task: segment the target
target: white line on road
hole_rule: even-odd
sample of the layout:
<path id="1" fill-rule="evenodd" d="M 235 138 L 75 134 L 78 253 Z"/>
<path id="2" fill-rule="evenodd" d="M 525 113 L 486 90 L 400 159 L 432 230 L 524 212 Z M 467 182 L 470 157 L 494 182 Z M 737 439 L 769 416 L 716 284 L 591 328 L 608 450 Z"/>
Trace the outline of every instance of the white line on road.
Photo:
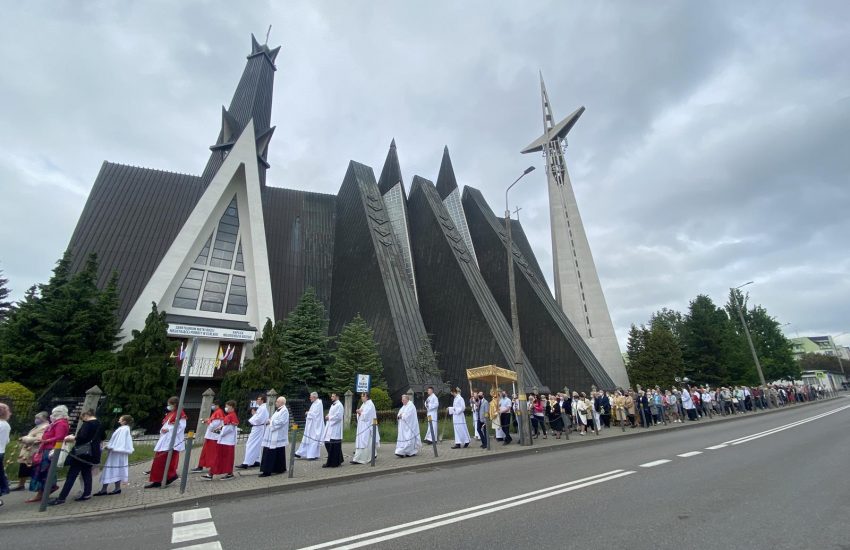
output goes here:
<path id="1" fill-rule="evenodd" d="M 736 445 L 770 435 L 807 423 L 818 420 L 850 408 L 850 404 L 842 407 L 801 420 L 758 433 L 725 442 L 728 444 Z"/>
<path id="2" fill-rule="evenodd" d="M 497 505 L 535 496 L 565 487 L 576 485 L 585 482 L 621 473 L 624 470 L 615 470 L 608 472 L 534 491 L 464 509 L 429 517 L 403 524 L 385 528 L 303 548 L 300 550 L 318 550 L 361 539 L 383 534 L 400 529 L 440 520 L 446 518 L 465 514 Z"/>
<path id="3" fill-rule="evenodd" d="M 645 468 L 650 468 L 671 462 L 671 460 L 665 459 L 659 459 L 661 460 L 657 460 L 646 463 L 640 465 L 640 467 Z"/>
<path id="4" fill-rule="evenodd" d="M 335 546 L 336 550 L 349 550 L 379 543 L 424 531 L 494 513 L 506 509 L 526 504 L 540 500 L 630 475 L 636 473 L 635 471 L 621 471 L 621 472 L 607 477 L 603 477 L 554 491 L 550 488 L 543 490 L 548 492 L 529 498 L 525 498 L 494 507 L 492 502 L 487 504 L 488 508 L 471 513 L 467 510 L 462 511 L 462 515 L 412 528 L 342 546 Z M 411 524 L 402 524 L 395 528 L 404 528 Z M 330 545 L 338 544 L 342 541 L 331 541 Z"/>
<path id="5" fill-rule="evenodd" d="M 706 450 L 715 450 L 727 447 L 729 445 L 725 444 L 719 444 L 710 447 L 706 447 Z"/>
<path id="6" fill-rule="evenodd" d="M 693 451 L 684 453 L 676 455 L 679 457 L 686 458 L 687 458 L 695 456 L 702 454 L 702 451 Z"/>
<path id="7" fill-rule="evenodd" d="M 199 508 L 201 509 L 196 509 L 174 512 L 173 515 L 173 523 L 178 524 L 196 521 L 211 519 L 211 515 L 210 508 Z"/>
<path id="8" fill-rule="evenodd" d="M 214 537 L 218 535 L 214 522 L 210 522 L 201 523 L 174 527 L 172 531 L 172 544 L 184 542 L 203 538 Z"/>

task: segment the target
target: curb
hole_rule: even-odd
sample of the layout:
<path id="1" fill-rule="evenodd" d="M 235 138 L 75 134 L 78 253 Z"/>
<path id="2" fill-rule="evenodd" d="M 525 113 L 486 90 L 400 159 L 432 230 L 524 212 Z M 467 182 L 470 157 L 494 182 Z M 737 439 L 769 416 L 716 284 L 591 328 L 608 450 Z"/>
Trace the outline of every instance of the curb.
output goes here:
<path id="1" fill-rule="evenodd" d="M 112 515 L 121 513 L 184 507 L 187 502 L 193 502 L 196 506 L 217 501 L 224 497 L 232 499 L 263 495 L 276 494 L 292 491 L 327 486 L 396 474 L 430 470 L 438 468 L 502 460 L 533 453 L 562 451 L 575 445 L 590 446 L 620 440 L 624 437 L 639 437 L 667 433 L 674 430 L 687 429 L 715 425 L 715 422 L 692 422 L 675 428 L 665 427 L 658 429 L 635 428 L 615 436 L 600 438 L 572 439 L 562 444 L 544 447 L 530 447 L 508 453 L 501 453 L 494 455 L 483 455 L 465 458 L 461 457 L 447 460 L 433 464 L 420 464 L 413 466 L 374 471 L 370 471 L 334 478 L 308 480 L 272 487 L 243 489 L 221 494 L 197 496 L 184 495 L 164 502 L 117 508 L 113 510 L 92 512 L 52 517 L 39 517 L 17 520 L 0 520 L 0 526 L 17 526 L 37 523 L 40 525 L 46 523 L 54 524 L 82 520 L 90 520 L 106 515 Z M 837 396 L 789 407 L 771 409 L 754 414 L 737 415 L 724 421 L 734 421 L 758 417 L 786 411 L 794 411 L 808 406 L 831 402 L 843 396 Z"/>

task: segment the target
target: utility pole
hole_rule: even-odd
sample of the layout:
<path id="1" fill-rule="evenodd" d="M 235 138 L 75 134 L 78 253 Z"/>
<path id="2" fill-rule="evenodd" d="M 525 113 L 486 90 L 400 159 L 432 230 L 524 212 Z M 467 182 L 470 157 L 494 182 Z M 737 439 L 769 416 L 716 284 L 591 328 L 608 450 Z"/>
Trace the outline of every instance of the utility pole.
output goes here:
<path id="1" fill-rule="evenodd" d="M 526 175 L 534 170 L 535 166 L 530 166 L 505 190 L 505 214 L 506 240 L 511 318 L 513 341 L 514 369 L 517 375 L 517 391 L 519 403 L 519 415 L 518 424 L 521 446 L 528 446 L 532 445 L 531 438 L 527 402 L 524 383 L 523 364 L 516 295 L 510 211 L 508 200 L 508 191 Z"/>
<path id="2" fill-rule="evenodd" d="M 753 283 L 753 280 L 730 290 L 741 322 L 753 357 L 757 371 L 760 380 L 761 386 L 766 387 L 766 383 L 758 357 L 742 311 L 743 303 L 739 304 L 736 293 L 734 291 Z"/>

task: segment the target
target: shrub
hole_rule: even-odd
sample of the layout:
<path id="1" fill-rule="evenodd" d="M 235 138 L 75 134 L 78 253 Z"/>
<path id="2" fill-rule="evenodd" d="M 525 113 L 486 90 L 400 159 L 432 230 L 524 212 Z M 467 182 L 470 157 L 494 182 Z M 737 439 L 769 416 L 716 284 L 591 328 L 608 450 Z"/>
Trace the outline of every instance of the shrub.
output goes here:
<path id="1" fill-rule="evenodd" d="M 0 383 L 0 397 L 7 397 L 12 403 L 13 410 L 18 407 L 29 407 L 35 399 L 35 394 L 23 385 L 17 382 L 13 382 L 9 381 Z"/>
<path id="2" fill-rule="evenodd" d="M 370 396 L 377 411 L 384 411 L 392 409 L 392 402 L 387 391 L 381 388 L 377 388 L 373 387 L 370 391 Z"/>

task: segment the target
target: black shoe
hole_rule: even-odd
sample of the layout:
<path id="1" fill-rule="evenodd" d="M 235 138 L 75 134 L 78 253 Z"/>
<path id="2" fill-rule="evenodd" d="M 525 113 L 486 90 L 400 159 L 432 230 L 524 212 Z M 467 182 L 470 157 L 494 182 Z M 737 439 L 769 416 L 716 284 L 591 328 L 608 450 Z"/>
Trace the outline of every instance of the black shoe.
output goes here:
<path id="1" fill-rule="evenodd" d="M 61 505 L 65 503 L 65 499 L 55 498 L 51 499 L 48 503 L 49 506 Z"/>
<path id="2" fill-rule="evenodd" d="M 485 445 L 481 445 L 480 448 L 485 449 L 488 447 Z"/>
<path id="3" fill-rule="evenodd" d="M 109 494 L 106 490 L 105 488 L 104 488 L 99 491 L 93 494 L 92 496 L 105 496 Z"/>
<path id="4" fill-rule="evenodd" d="M 80 502 L 87 501 L 91 499 L 91 495 L 81 495 L 81 496 L 74 499 L 74 501 Z"/>
<path id="5" fill-rule="evenodd" d="M 192 469 L 191 468 L 191 472 L 200 472 L 204 471 L 204 468 L 202 467 L 197 467 Z"/>
<path id="6" fill-rule="evenodd" d="M 161 487 L 161 482 L 152 482 L 147 484 L 143 487 L 146 489 L 157 488 Z"/>
<path id="7" fill-rule="evenodd" d="M 236 466 L 236 468 L 241 470 L 245 470 L 249 468 L 249 466 L 245 464 L 241 464 L 241 465 Z"/>
<path id="8" fill-rule="evenodd" d="M 260 473 L 258 477 L 262 478 L 269 477 L 272 475 L 269 473 Z"/>
<path id="9" fill-rule="evenodd" d="M 121 489 L 119 488 L 120 489 L 116 489 L 108 493 L 108 495 L 116 495 L 121 494 Z"/>
<path id="10" fill-rule="evenodd" d="M 226 480 L 232 479 L 235 477 L 234 474 L 230 473 L 222 477 L 221 479 Z"/>
<path id="11" fill-rule="evenodd" d="M 166 484 L 167 486 L 172 484 L 174 482 L 179 479 L 179 476 L 176 476 L 172 478 L 167 480 Z"/>
<path id="12" fill-rule="evenodd" d="M 327 468 L 330 466 L 327 464 L 322 464 L 322 468 Z"/>
<path id="13" fill-rule="evenodd" d="M 300 458 L 298 459 L 303 458 L 298 454 L 297 453 L 295 454 L 294 455 L 295 458 Z"/>
<path id="14" fill-rule="evenodd" d="M 151 472 L 149 469 L 148 471 L 144 471 L 143 474 L 145 475 L 149 475 Z"/>
<path id="15" fill-rule="evenodd" d="M 397 454 L 396 452 L 396 456 L 400 458 L 405 458 L 406 456 L 407 455 Z"/>
<path id="16" fill-rule="evenodd" d="M 213 475 L 209 474 L 204 474 L 206 475 L 201 476 L 201 479 L 208 480 L 214 480 Z"/>
<path id="17" fill-rule="evenodd" d="M 455 449 L 460 449 L 461 447 L 460 443 L 455 445 L 450 448 Z"/>
<path id="18" fill-rule="evenodd" d="M 463 446 L 463 448 L 467 448 L 469 447 L 469 443 L 465 443 Z"/>
<path id="19" fill-rule="evenodd" d="M 260 462 L 258 462 L 260 461 L 256 462 L 252 465 L 250 466 L 251 468 L 258 467 L 260 466 Z"/>
<path id="20" fill-rule="evenodd" d="M 509 440 L 507 440 L 503 442 L 503 445 L 508 445 L 512 442 Z"/>

